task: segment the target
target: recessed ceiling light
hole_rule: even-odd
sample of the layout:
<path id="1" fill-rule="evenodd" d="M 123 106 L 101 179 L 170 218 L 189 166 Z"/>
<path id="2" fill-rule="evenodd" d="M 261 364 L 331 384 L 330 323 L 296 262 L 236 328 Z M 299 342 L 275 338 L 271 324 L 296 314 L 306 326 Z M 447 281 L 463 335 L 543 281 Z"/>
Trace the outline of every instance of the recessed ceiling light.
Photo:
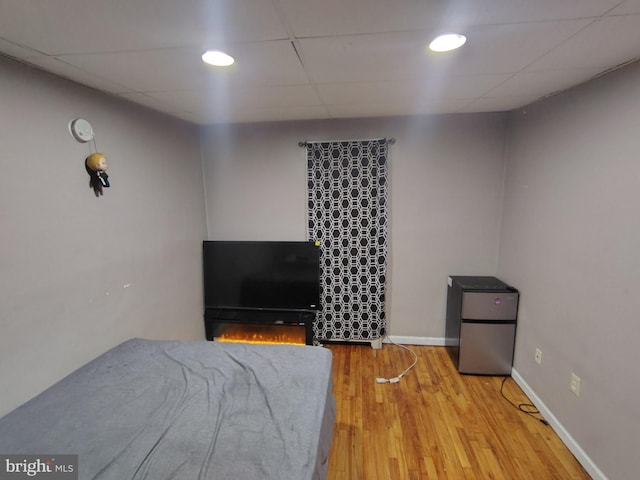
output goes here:
<path id="1" fill-rule="evenodd" d="M 447 33 L 437 37 L 429 44 L 429 48 L 433 51 L 438 52 L 445 52 L 449 51 L 454 50 L 461 47 L 466 41 L 466 37 L 463 35 L 455 33 Z"/>
<path id="2" fill-rule="evenodd" d="M 202 60 L 206 63 L 215 66 L 229 66 L 233 64 L 235 60 L 229 55 L 221 51 L 211 50 L 205 52 L 202 56 Z"/>

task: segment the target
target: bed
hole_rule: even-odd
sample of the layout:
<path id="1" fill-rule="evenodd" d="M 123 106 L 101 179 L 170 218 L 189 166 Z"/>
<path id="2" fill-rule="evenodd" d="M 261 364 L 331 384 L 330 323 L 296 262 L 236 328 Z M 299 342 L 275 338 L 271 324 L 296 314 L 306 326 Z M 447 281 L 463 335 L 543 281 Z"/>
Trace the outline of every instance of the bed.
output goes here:
<path id="1" fill-rule="evenodd" d="M 0 420 L 0 451 L 4 454 L 77 454 L 79 479 L 173 479 L 296 480 L 325 478 L 335 415 L 331 370 L 331 352 L 319 346 L 265 345 L 212 342 L 166 341 L 131 339 L 115 347 L 71 374 Z"/>

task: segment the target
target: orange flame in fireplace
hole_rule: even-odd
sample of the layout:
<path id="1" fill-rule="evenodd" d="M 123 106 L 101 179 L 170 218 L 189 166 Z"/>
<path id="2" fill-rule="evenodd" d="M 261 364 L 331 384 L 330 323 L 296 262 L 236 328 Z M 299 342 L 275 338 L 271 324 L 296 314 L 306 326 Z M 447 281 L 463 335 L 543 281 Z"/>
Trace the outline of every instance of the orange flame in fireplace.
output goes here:
<path id="1" fill-rule="evenodd" d="M 262 344 L 275 344 L 306 345 L 305 330 L 303 326 L 261 325 L 230 325 L 220 335 L 215 338 L 216 341 L 241 343 Z"/>

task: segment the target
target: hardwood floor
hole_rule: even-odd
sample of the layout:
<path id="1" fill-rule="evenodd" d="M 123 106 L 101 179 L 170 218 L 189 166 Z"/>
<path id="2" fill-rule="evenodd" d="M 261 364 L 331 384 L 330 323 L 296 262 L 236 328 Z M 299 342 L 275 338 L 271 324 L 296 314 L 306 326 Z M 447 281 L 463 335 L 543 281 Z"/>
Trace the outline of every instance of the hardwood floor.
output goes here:
<path id="1" fill-rule="evenodd" d="M 418 364 L 397 384 L 377 384 L 375 377 L 393 378 L 414 362 L 411 353 L 396 345 L 385 344 L 382 350 L 374 350 L 368 345 L 326 344 L 333 354 L 334 382 L 337 413 L 328 471 L 328 480 L 471 479 L 539 480 L 548 479 L 590 479 L 588 475 L 550 427 L 513 407 L 499 394 L 503 377 L 460 375 L 455 369 L 444 347 L 409 346 L 418 356 Z M 504 394 L 517 404 L 530 402 L 512 379 L 508 378 L 504 386 Z"/>

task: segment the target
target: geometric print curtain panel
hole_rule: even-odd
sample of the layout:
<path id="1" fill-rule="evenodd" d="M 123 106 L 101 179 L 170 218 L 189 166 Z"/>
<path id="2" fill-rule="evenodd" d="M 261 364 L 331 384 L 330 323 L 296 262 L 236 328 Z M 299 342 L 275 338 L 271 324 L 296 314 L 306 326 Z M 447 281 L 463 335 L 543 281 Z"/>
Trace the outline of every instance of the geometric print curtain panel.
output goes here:
<path id="1" fill-rule="evenodd" d="M 385 300 L 387 256 L 387 161 L 388 139 L 320 142 L 307 143 L 308 227 L 308 239 L 321 242 L 321 305 L 314 327 L 314 336 L 320 340 L 371 340 L 383 337 L 386 333 Z"/>

